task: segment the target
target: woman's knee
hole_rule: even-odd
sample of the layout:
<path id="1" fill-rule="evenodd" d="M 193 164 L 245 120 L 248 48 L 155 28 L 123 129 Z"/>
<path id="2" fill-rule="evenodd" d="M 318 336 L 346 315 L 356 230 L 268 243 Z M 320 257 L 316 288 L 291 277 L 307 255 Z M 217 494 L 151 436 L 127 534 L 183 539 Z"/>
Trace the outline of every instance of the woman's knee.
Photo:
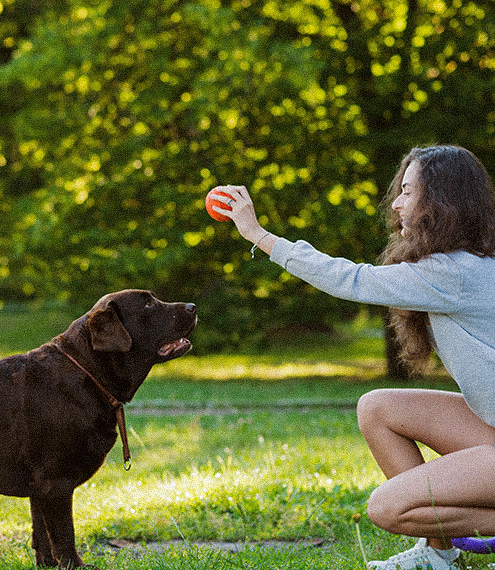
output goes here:
<path id="1" fill-rule="evenodd" d="M 386 423 L 387 412 L 390 408 L 394 390 L 390 389 L 377 389 L 364 394 L 358 401 L 357 409 L 358 425 L 364 436 L 371 431 L 375 431 L 378 427 Z"/>
<path id="2" fill-rule="evenodd" d="M 399 496 L 390 497 L 382 485 L 373 491 L 368 501 L 368 507 L 367 511 L 370 521 L 375 525 L 390 533 L 401 534 L 400 522 L 401 518 L 401 512 Z"/>

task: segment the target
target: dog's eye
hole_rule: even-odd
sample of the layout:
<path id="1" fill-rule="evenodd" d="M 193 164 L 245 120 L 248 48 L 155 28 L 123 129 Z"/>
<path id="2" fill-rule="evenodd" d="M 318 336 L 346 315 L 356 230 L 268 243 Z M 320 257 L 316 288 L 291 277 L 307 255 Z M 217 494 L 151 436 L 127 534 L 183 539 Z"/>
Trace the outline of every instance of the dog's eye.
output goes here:
<path id="1" fill-rule="evenodd" d="M 151 298 L 150 298 L 146 301 L 145 306 L 145 308 L 151 308 L 154 304 L 154 300 Z"/>

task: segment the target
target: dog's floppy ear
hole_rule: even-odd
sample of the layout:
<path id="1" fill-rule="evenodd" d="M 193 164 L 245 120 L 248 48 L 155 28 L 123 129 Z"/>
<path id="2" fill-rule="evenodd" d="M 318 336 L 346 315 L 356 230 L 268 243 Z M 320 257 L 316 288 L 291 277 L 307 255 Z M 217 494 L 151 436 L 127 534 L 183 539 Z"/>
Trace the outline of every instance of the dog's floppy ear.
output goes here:
<path id="1" fill-rule="evenodd" d="M 132 345 L 132 340 L 129 334 L 122 324 L 112 303 L 110 301 L 105 309 L 97 309 L 89 315 L 88 326 L 91 337 L 92 347 L 96 350 L 106 352 L 125 352 L 129 351 Z"/>

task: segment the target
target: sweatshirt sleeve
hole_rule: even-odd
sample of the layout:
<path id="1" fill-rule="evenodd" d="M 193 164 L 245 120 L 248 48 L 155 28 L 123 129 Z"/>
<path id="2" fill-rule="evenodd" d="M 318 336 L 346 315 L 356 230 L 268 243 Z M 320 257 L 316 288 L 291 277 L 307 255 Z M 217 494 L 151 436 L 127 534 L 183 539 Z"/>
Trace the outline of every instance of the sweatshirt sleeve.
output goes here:
<path id="1" fill-rule="evenodd" d="M 382 305 L 402 309 L 441 313 L 454 313 L 458 308 L 461 296 L 462 276 L 454 260 L 447 254 L 435 254 L 416 263 L 407 263 L 379 266 L 362 263 L 357 264 L 347 259 L 332 257 L 317 250 L 305 241 L 291 242 L 281 237 L 275 244 L 269 259 L 280 265 L 289 272 L 321 290 L 338 298 L 370 304 Z"/>

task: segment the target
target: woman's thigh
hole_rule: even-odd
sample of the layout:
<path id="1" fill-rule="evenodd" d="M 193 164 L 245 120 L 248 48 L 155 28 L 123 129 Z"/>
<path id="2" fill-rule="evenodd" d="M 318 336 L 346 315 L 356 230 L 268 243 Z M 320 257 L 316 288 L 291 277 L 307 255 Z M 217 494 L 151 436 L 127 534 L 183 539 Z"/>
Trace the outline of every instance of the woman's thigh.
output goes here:
<path id="1" fill-rule="evenodd" d="M 382 434 L 385 438 L 388 431 L 406 438 L 423 443 L 442 455 L 469 448 L 489 444 L 495 444 L 495 428 L 485 423 L 469 408 L 461 394 L 446 391 L 415 389 L 386 389 L 369 392 L 362 397 L 358 406 L 358 417 L 361 429 L 366 438 L 380 438 Z"/>
<path id="2" fill-rule="evenodd" d="M 495 445 L 483 445 L 448 454 L 397 475 L 380 486 L 372 494 L 369 501 L 369 517 L 379 526 L 390 531 L 415 536 L 439 536 L 438 529 L 440 523 L 447 536 L 466 536 L 476 531 L 482 534 L 494 534 L 495 527 Z"/>

